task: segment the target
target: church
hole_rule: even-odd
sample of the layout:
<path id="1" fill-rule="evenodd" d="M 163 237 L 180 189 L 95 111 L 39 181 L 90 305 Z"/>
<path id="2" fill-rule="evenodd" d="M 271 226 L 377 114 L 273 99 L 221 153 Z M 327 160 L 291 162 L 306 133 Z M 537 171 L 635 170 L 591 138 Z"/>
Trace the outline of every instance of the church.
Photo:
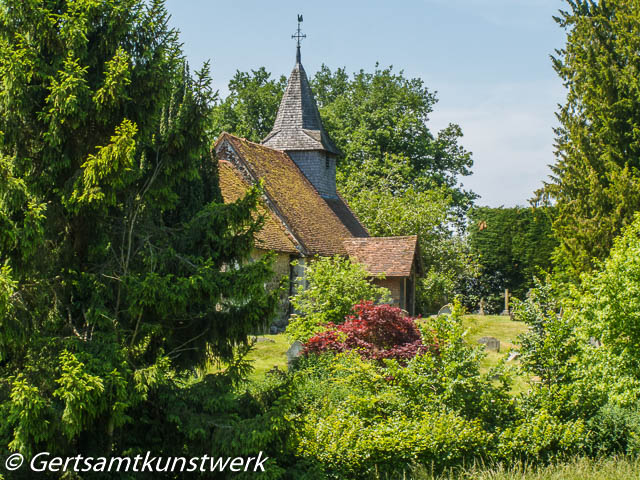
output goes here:
<path id="1" fill-rule="evenodd" d="M 422 274 L 417 236 L 393 237 L 372 237 L 336 189 L 336 162 L 341 153 L 324 128 L 307 76 L 301 62 L 300 46 L 298 41 L 296 63 L 291 73 L 272 129 L 268 136 L 259 144 L 225 133 L 219 135 L 214 147 L 219 167 L 220 188 L 225 202 L 232 202 L 242 197 L 250 186 L 262 180 L 265 191 L 257 212 L 264 217 L 263 227 L 256 236 L 254 256 L 259 256 L 270 250 L 276 253 L 274 287 L 285 277 L 290 289 L 282 295 L 280 312 L 272 330 L 277 331 L 285 327 L 292 311 L 289 298 L 299 287 L 304 288 L 304 266 L 315 257 L 346 256 L 355 262 L 362 264 L 376 284 L 386 287 L 391 293 L 393 304 L 413 315 L 415 311 L 415 293 L 416 277 Z"/>

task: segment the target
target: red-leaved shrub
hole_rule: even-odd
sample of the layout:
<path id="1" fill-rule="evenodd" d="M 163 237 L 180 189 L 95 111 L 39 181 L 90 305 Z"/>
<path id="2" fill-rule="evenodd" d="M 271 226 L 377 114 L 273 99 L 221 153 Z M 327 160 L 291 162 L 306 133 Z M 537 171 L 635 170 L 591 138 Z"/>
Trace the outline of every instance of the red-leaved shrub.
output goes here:
<path id="1" fill-rule="evenodd" d="M 418 354 L 429 352 L 437 353 L 437 345 L 424 345 L 414 318 L 403 315 L 401 309 L 387 305 L 375 305 L 370 301 L 365 301 L 354 306 L 355 315 L 348 316 L 342 325 L 327 324 L 326 330 L 314 336 L 305 343 L 304 354 L 312 353 L 317 354 L 329 351 L 340 352 L 355 350 L 365 359 L 380 360 L 386 358 L 394 358 L 404 363 Z"/>

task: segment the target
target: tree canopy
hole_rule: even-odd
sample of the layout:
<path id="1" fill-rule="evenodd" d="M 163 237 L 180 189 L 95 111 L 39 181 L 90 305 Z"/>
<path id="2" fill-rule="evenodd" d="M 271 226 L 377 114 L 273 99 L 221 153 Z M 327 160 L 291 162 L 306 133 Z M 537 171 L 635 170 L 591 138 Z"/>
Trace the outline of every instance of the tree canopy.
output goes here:
<path id="1" fill-rule="evenodd" d="M 115 431 L 131 421 L 130 410 L 145 400 L 154 386 L 213 358 L 231 359 L 236 345 L 247 341 L 247 333 L 272 313 L 277 300 L 263 288 L 271 273 L 268 259 L 247 263 L 258 223 L 251 218 L 259 193 L 256 189 L 235 204 L 223 205 L 217 182 L 217 170 L 206 136 L 212 96 L 207 67 L 192 76 L 183 60 L 176 32 L 168 27 L 163 1 L 120 0 L 82 1 L 4 2 L 0 11 L 0 412 L 8 421 L 0 430 L 3 445 L 27 453 L 46 447 L 56 452 L 112 448 Z"/>
<path id="2" fill-rule="evenodd" d="M 558 112 L 560 127 L 556 130 L 557 161 L 552 167 L 553 179 L 544 189 L 557 203 L 557 214 L 553 228 L 559 243 L 554 260 L 562 266 L 568 277 L 575 280 L 581 272 L 588 271 L 593 267 L 595 259 L 604 259 L 622 227 L 630 223 L 634 212 L 640 209 L 640 93 L 638 81 L 640 74 L 640 6 L 633 0 L 604 0 L 597 2 L 586 0 L 567 0 L 568 8 L 555 19 L 567 32 L 567 44 L 553 59 L 555 69 L 568 90 L 566 102 Z"/>
<path id="3" fill-rule="evenodd" d="M 472 255 L 476 257 L 481 269 L 479 277 L 474 280 L 466 293 L 477 303 L 482 297 L 486 300 L 493 296 L 499 296 L 506 287 L 519 298 L 524 298 L 528 290 L 534 286 L 534 277 L 552 270 L 552 254 L 557 243 L 550 229 L 555 209 L 547 206 L 532 208 L 513 207 L 509 208 L 473 207 L 469 212 L 469 225 L 467 231 L 468 244 Z M 503 299 L 497 299 L 495 308 L 502 309 Z"/>

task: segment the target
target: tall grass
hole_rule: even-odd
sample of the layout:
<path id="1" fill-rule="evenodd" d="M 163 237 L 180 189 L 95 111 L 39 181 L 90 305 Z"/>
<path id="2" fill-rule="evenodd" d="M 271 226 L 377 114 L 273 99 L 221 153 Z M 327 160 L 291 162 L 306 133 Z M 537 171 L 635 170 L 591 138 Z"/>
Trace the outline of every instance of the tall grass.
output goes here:
<path id="1" fill-rule="evenodd" d="M 453 470 L 440 475 L 432 475 L 426 467 L 417 467 L 412 474 L 406 476 L 407 480 L 617 480 L 640 479 L 640 459 L 625 457 L 610 457 L 601 459 L 576 458 L 561 464 L 538 467 L 521 464 L 506 468 L 502 466 L 489 467 L 482 465 L 478 465 L 462 470 Z"/>

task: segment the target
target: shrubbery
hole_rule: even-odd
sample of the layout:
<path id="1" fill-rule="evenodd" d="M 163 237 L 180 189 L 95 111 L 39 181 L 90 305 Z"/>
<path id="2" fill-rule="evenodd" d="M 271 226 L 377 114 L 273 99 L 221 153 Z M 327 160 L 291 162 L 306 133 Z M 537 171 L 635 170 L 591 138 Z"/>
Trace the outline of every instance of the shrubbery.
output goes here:
<path id="1" fill-rule="evenodd" d="M 362 301 L 387 301 L 390 297 L 389 291 L 385 288 L 374 285 L 370 280 L 369 275 L 361 265 L 342 257 L 336 256 L 315 259 L 306 266 L 304 280 L 306 288 L 300 290 L 290 299 L 296 313 L 291 319 L 286 331 L 287 336 L 292 340 L 305 341 L 324 329 L 324 325 L 344 323 L 346 317 L 352 313 L 353 306 Z"/>
<path id="2" fill-rule="evenodd" d="M 369 301 L 360 303 L 353 308 L 356 315 L 349 315 L 343 325 L 328 324 L 323 332 L 317 334 L 308 340 L 305 345 L 305 354 L 317 354 L 329 351 L 336 352 L 357 351 L 363 358 L 373 360 L 381 360 L 385 358 L 393 358 L 405 362 L 419 354 L 423 354 L 428 351 L 437 352 L 437 339 L 430 345 L 424 344 L 414 318 L 403 315 L 402 310 L 386 304 L 376 305 Z"/>
<path id="3" fill-rule="evenodd" d="M 465 332 L 458 314 L 435 317 L 419 322 L 420 343 L 429 347 L 408 358 L 387 358 L 383 355 L 372 355 L 371 345 L 385 329 L 372 328 L 377 334 L 368 337 L 366 333 L 373 317 L 387 315 L 397 321 L 392 308 L 365 304 L 357 306 L 358 316 L 326 331 L 334 334 L 328 343 L 336 348 L 307 349 L 310 354 L 301 359 L 292 375 L 285 414 L 292 420 L 291 444 L 295 446 L 297 456 L 311 464 L 320 465 L 331 478 L 374 478 L 378 475 L 400 475 L 413 464 L 422 463 L 436 471 L 476 460 L 510 461 L 515 458 L 528 460 L 549 459 L 581 451 L 587 433 L 583 422 L 565 420 L 552 413 L 537 414 L 521 407 L 509 394 L 510 379 L 502 366 L 483 374 L 479 363 L 485 355 L 483 349 L 465 342 Z M 347 338 L 369 339 L 362 348 L 347 348 Z M 388 323 L 374 321 L 372 326 L 393 330 Z M 403 334 L 396 337 L 401 342 L 407 340 L 406 329 L 400 328 Z M 404 318 L 400 325 L 411 325 L 412 319 Z M 388 340 L 383 347 L 393 350 Z"/>

